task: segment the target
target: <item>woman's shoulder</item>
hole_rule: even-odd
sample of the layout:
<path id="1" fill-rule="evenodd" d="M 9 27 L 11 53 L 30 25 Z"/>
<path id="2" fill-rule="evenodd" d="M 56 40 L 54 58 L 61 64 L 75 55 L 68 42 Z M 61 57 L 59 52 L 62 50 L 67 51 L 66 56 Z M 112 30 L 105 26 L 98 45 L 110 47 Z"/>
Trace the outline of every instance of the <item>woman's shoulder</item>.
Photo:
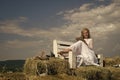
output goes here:
<path id="1" fill-rule="evenodd" d="M 93 40 L 92 38 L 87 38 L 89 39 L 84 39 L 88 44 L 94 41 Z"/>
<path id="2" fill-rule="evenodd" d="M 91 38 L 89 38 L 89 42 L 93 42 L 93 39 Z"/>
<path id="3" fill-rule="evenodd" d="M 91 38 L 87 38 L 89 39 L 83 39 L 86 40 L 94 40 Z"/>
<path id="4" fill-rule="evenodd" d="M 94 40 L 91 38 L 89 38 L 89 40 Z"/>

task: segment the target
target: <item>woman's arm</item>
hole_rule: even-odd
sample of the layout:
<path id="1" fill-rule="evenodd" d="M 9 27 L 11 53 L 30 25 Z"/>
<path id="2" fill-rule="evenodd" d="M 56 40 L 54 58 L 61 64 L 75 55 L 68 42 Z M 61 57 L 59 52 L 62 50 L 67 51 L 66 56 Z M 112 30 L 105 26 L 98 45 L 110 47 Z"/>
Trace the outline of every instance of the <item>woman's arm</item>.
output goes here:
<path id="1" fill-rule="evenodd" d="M 89 46 L 90 49 L 93 49 L 93 39 L 90 39 Z"/>
<path id="2" fill-rule="evenodd" d="M 69 48 L 63 50 L 57 53 L 60 54 L 62 54 L 60 55 L 68 53 L 69 51 L 73 51 Z"/>

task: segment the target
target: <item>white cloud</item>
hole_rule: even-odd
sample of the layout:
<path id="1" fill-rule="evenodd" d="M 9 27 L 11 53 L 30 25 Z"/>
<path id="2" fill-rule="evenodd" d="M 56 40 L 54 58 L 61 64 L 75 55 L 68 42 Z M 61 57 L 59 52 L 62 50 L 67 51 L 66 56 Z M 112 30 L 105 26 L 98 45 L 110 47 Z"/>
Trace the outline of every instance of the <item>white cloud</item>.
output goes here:
<path id="1" fill-rule="evenodd" d="M 112 0 L 114 3 L 119 4 L 120 4 L 120 0 Z"/>
<path id="2" fill-rule="evenodd" d="M 59 15 L 63 14 L 63 11 L 59 12 L 55 15 Z"/>
<path id="3" fill-rule="evenodd" d="M 18 48 L 23 48 L 24 50 L 24 48 L 37 47 L 41 45 L 41 43 L 43 43 L 42 39 L 41 41 L 29 41 L 17 40 L 18 39 L 14 40 L 8 41 L 5 42 L 3 47 L 10 48 L 15 48 L 13 49 Z"/>
<path id="4" fill-rule="evenodd" d="M 23 29 L 19 24 L 22 22 L 24 22 L 28 19 L 24 17 L 21 17 L 16 20 L 9 20 L 2 22 L 0 22 L 0 32 L 2 33 L 13 34 L 23 36 L 39 38 L 44 37 L 45 39 L 43 42 L 39 41 L 23 41 L 17 40 L 9 41 L 5 43 L 5 46 L 13 48 L 20 48 L 33 46 L 34 47 L 39 47 L 36 45 L 42 45 L 42 47 L 52 48 L 51 47 L 53 38 L 54 39 L 65 40 L 70 41 L 68 40 L 72 40 L 76 37 L 80 36 L 80 32 L 83 27 L 86 27 L 90 29 L 92 33 L 95 38 L 100 40 L 101 38 L 106 40 L 108 39 L 108 35 L 112 35 L 111 33 L 115 32 L 120 29 L 120 15 L 119 17 L 120 9 L 119 0 L 115 0 L 114 2 L 110 4 L 105 6 L 106 5 L 101 5 L 96 7 L 92 7 L 96 5 L 93 3 L 88 4 L 88 3 L 81 6 L 79 7 L 81 8 L 70 9 L 72 10 L 62 11 L 57 14 L 58 15 L 63 15 L 63 19 L 67 21 L 69 23 L 66 23 L 60 27 L 58 28 L 51 28 L 47 30 L 42 30 L 44 29 L 33 27 L 35 28 L 27 29 Z M 100 51 L 102 50 L 103 52 L 103 48 L 99 48 L 96 50 Z M 101 44 L 103 43 L 101 42 L 100 42 Z M 117 33 L 119 33 L 118 31 Z"/>
<path id="5" fill-rule="evenodd" d="M 94 4 L 90 3 L 92 4 L 88 3 L 83 5 L 78 9 L 81 11 L 86 11 L 90 9 L 90 7 Z"/>
<path id="6" fill-rule="evenodd" d="M 88 3 L 81 6 L 77 10 L 77 8 L 65 11 L 62 11 L 57 14 L 58 15 L 63 15 L 63 17 L 68 23 L 58 28 L 51 28 L 47 30 L 42 30 L 44 29 L 33 27 L 35 28 L 29 29 L 25 29 L 21 28 L 20 23 L 23 22 L 24 22 L 28 19 L 24 17 L 20 17 L 16 20 L 9 20 L 2 22 L 0 22 L 0 24 L 3 24 L 0 27 L 0 32 L 3 33 L 14 34 L 22 36 L 33 37 L 43 37 L 49 40 L 56 39 L 67 39 L 63 37 L 68 37 L 68 39 L 76 37 L 76 36 L 80 36 L 80 32 L 81 28 L 86 27 L 90 28 L 91 31 L 94 36 L 98 38 L 108 38 L 106 37 L 110 32 L 114 32 L 114 31 L 119 28 L 119 15 L 120 11 L 118 3 L 116 3 L 114 2 L 109 5 L 105 6 L 101 5 L 97 7 L 91 7 L 95 5 L 96 4 L 90 3 Z"/>
<path id="7" fill-rule="evenodd" d="M 0 22 L 0 33 L 14 34 L 17 35 L 31 37 L 39 37 L 43 35 L 46 36 L 48 33 L 50 37 L 51 34 L 52 36 L 52 32 L 50 31 L 45 30 L 37 28 L 27 29 L 25 29 L 21 28 L 20 24 L 22 24 L 20 23 L 25 21 L 23 20 L 27 18 L 21 17 L 20 18 L 20 19 L 13 20 L 9 20 L 2 22 Z"/>
<path id="8" fill-rule="evenodd" d="M 100 1 L 106 1 L 104 0 L 97 0 Z"/>
<path id="9" fill-rule="evenodd" d="M 71 38 L 73 38 L 77 36 L 80 36 L 80 30 L 84 27 L 86 27 L 90 29 L 91 31 L 92 37 L 94 37 L 96 41 L 95 45 L 98 45 L 95 48 L 95 49 L 98 53 L 102 53 L 108 55 L 106 56 L 111 55 L 113 55 L 112 47 L 108 47 L 111 46 L 112 46 L 115 47 L 114 52 L 116 49 L 116 53 L 117 53 L 119 46 L 117 46 L 117 49 L 115 46 L 116 46 L 116 42 L 115 42 L 116 40 L 114 39 L 117 35 L 114 34 L 120 34 L 119 29 L 120 31 L 120 14 L 119 16 L 120 10 L 120 0 L 113 0 L 113 2 L 108 5 L 101 5 L 99 6 L 93 3 L 88 3 L 81 6 L 77 9 L 78 8 L 72 9 L 73 10 L 62 12 L 64 13 L 63 15 L 63 19 L 64 19 L 69 22 L 65 24 L 68 26 L 66 27 L 64 27 L 63 31 L 70 31 L 68 32 L 70 33 L 66 34 L 69 38 L 68 41 Z M 112 37 L 109 36 L 114 36 Z M 111 44 L 112 42 L 112 45 Z"/>
<path id="10" fill-rule="evenodd" d="M 119 18 L 120 9 L 119 5 L 116 5 L 116 3 L 112 3 L 109 5 L 105 6 L 101 5 L 97 7 L 90 8 L 91 6 L 92 5 L 92 6 L 96 4 L 92 4 L 91 3 L 89 4 L 85 4 L 81 6 L 76 10 L 77 9 L 73 10 L 69 10 L 74 12 L 70 13 L 71 12 L 67 11 L 66 12 L 64 15 L 64 19 L 68 21 L 69 22 L 68 25 L 69 27 L 65 29 L 69 29 L 67 30 L 70 31 L 76 32 L 76 31 L 81 29 L 82 27 L 86 27 L 90 28 L 93 33 L 95 33 L 96 37 L 99 35 L 99 39 L 101 37 L 107 37 L 105 36 L 111 32 L 115 32 L 114 31 L 120 27 L 116 25 L 119 24 L 120 19 Z M 78 33 L 73 33 L 76 34 Z"/>
<path id="11" fill-rule="evenodd" d="M 2 22 L 0 22 L 0 24 L 3 24 L 0 27 L 0 32 L 3 33 L 14 34 L 22 36 L 33 37 L 39 37 L 44 36 L 45 38 L 52 39 L 57 38 L 59 39 L 65 37 L 63 36 L 67 36 L 70 37 L 71 35 L 75 37 L 80 35 L 80 32 L 81 28 L 86 27 L 90 28 L 93 34 L 94 32 L 95 34 L 95 36 L 98 37 L 97 35 L 99 35 L 99 37 L 106 37 L 107 34 L 109 34 L 109 32 L 115 31 L 120 26 L 118 26 L 120 18 L 119 20 L 119 18 L 120 8 L 118 4 L 119 3 L 116 3 L 117 0 L 115 2 L 110 4 L 110 5 L 105 6 L 101 5 L 97 7 L 96 7 L 91 8 L 96 4 L 90 3 L 88 3 L 81 6 L 77 10 L 77 8 L 65 11 L 62 11 L 57 14 L 57 15 L 61 15 L 65 16 L 63 18 L 69 23 L 67 23 L 59 28 L 51 28 L 48 30 L 44 30 L 39 28 L 35 28 L 35 27 L 31 29 L 26 30 L 22 28 L 21 27 L 19 24 L 27 20 L 27 18 L 23 17 L 19 17 L 19 19 L 17 20 L 9 20 Z"/>

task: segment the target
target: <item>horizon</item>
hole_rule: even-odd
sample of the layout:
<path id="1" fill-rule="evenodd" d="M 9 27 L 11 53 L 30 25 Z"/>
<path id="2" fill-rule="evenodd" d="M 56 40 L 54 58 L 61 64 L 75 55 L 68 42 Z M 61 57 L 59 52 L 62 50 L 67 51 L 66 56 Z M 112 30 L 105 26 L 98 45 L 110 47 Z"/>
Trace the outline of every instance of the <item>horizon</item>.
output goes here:
<path id="1" fill-rule="evenodd" d="M 52 50 L 52 44 L 54 39 L 65 41 L 72 41 L 74 42 L 76 37 L 78 37 L 82 34 L 80 32 L 82 28 L 86 27 L 90 29 L 91 35 L 94 41 L 94 49 L 95 53 L 99 54 L 103 54 L 105 57 L 109 57 L 120 56 L 120 36 L 119 38 L 120 32 L 119 33 L 120 27 L 120 14 L 119 16 L 120 10 L 120 0 L 68 0 L 37 0 L 36 1 L 30 0 L 25 0 L 27 1 L 19 0 L 11 0 L 13 1 L 7 0 L 0 0 L 0 12 L 1 10 L 0 17 L 0 61 L 3 60 L 25 59 L 31 57 L 33 57 L 37 55 L 40 55 L 42 51 L 46 51 L 44 52 L 49 55 Z"/>
<path id="2" fill-rule="evenodd" d="M 10 60 L 0 60 L 1 61 L 11 61 L 22 60 L 26 60 L 24 59 L 12 59 L 14 60 L 10 59 L 12 60 L 8 59 Z"/>

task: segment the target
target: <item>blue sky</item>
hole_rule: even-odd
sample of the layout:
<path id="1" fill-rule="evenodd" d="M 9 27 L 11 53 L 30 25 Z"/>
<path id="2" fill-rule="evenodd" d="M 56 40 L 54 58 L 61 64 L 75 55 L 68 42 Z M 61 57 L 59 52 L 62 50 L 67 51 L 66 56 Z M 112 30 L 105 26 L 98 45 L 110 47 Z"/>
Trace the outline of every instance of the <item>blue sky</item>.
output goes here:
<path id="1" fill-rule="evenodd" d="M 74 38 L 80 36 L 80 30 L 84 27 L 90 28 L 91 34 L 94 39 L 95 52 L 98 53 L 102 53 L 106 56 L 118 56 L 120 51 L 120 38 L 118 37 L 120 34 L 119 30 L 120 28 L 119 24 L 120 20 L 119 11 L 120 13 L 120 1 L 118 0 L 34 0 L 36 1 L 30 0 L 0 0 L 0 52 L 0 60 L 13 59 L 25 59 L 29 57 L 32 57 L 36 55 L 38 55 L 44 50 L 48 55 L 52 49 L 52 41 L 55 39 L 67 41 L 75 41 Z"/>

